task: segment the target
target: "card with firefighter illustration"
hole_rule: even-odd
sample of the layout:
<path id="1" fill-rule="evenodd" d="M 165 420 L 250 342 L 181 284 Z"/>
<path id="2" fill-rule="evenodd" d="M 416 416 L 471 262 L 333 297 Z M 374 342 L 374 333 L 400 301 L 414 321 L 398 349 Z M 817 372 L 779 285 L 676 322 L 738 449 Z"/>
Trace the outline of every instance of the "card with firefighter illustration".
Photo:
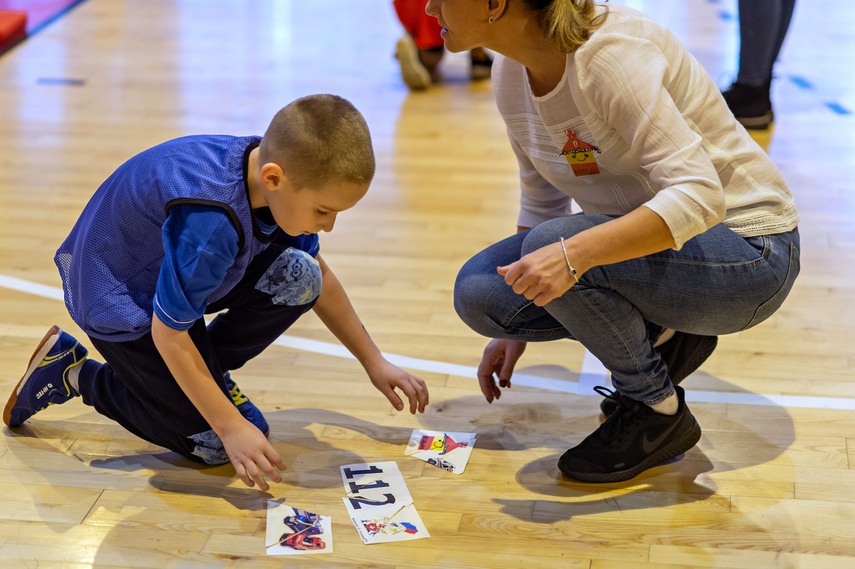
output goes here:
<path id="1" fill-rule="evenodd" d="M 353 523 L 364 543 L 369 544 L 411 540 L 430 537 L 428 532 L 415 507 L 411 496 L 396 463 L 394 461 L 362 464 L 353 464 L 341 466 L 342 479 L 347 495 L 343 500 Z"/>
<path id="2" fill-rule="evenodd" d="M 462 474 L 469 459 L 475 442 L 476 434 L 472 433 L 414 430 L 411 436 L 404 455 L 411 455 L 449 472 L 456 474 Z"/>
<path id="3" fill-rule="evenodd" d="M 333 553 L 331 518 L 269 500 L 267 514 L 266 543 L 267 555 L 292 555 L 326 553 Z"/>

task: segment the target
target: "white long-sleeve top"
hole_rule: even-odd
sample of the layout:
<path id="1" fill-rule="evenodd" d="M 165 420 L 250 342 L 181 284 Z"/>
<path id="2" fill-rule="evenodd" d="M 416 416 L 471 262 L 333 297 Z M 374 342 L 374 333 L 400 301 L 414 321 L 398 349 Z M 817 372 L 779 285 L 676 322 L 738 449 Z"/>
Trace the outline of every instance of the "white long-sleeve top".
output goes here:
<path id="1" fill-rule="evenodd" d="M 564 76 L 551 92 L 541 97 L 532 94 L 526 69 L 514 60 L 498 57 L 493 68 L 494 93 L 520 166 L 521 192 L 520 226 L 531 227 L 548 219 L 569 214 L 572 197 L 586 214 L 625 214 L 643 204 L 661 216 L 669 227 L 677 247 L 721 221 L 743 237 L 779 233 L 794 229 L 799 222 L 794 200 L 774 163 L 733 117 L 713 80 L 698 62 L 664 26 L 625 6 L 610 5 L 606 21 L 579 50 L 567 55 Z M 575 138 L 594 147 L 597 174 L 576 176 L 562 150 L 567 148 L 570 130 Z"/>

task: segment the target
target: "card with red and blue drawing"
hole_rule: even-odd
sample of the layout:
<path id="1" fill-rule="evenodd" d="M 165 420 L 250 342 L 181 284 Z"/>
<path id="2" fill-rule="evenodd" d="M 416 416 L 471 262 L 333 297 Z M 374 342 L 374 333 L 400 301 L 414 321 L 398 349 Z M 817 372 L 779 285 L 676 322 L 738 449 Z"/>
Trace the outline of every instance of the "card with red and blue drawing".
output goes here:
<path id="1" fill-rule="evenodd" d="M 411 540 L 431 537 L 413 504 L 413 500 L 395 461 L 378 463 L 354 464 L 341 466 L 342 479 L 347 495 L 343 499 L 353 524 L 364 543 L 368 544 Z"/>
<path id="2" fill-rule="evenodd" d="M 292 555 L 326 553 L 333 553 L 331 518 L 273 501 L 268 501 L 266 539 L 267 555 Z"/>
<path id="3" fill-rule="evenodd" d="M 472 452 L 476 437 L 476 433 L 469 433 L 419 430 L 413 430 L 404 454 L 413 456 L 454 474 L 461 474 L 464 470 Z"/>

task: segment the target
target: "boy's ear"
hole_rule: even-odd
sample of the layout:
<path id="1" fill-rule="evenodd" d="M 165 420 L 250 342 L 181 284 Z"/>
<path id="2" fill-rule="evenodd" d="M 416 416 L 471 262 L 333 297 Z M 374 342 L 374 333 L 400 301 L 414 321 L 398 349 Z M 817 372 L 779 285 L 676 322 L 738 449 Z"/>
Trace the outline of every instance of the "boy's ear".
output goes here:
<path id="1" fill-rule="evenodd" d="M 279 165 L 271 162 L 263 164 L 260 170 L 260 180 L 268 190 L 275 191 L 281 188 L 287 182 L 287 178 Z"/>

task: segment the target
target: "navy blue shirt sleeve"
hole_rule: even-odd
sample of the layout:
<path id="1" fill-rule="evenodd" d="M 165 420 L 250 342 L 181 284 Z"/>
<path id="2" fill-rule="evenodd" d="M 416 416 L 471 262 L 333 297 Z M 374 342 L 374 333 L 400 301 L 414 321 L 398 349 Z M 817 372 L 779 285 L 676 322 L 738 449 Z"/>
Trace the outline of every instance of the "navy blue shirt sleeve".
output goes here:
<path id="1" fill-rule="evenodd" d="M 178 330 L 187 330 L 204 314 L 209 296 L 223 283 L 227 271 L 233 264 L 238 252 L 238 233 L 224 210 L 218 207 L 194 205 L 178 205 L 171 208 L 162 232 L 163 245 L 165 254 L 157 282 L 154 300 L 154 312 L 161 321 L 171 328 Z"/>

